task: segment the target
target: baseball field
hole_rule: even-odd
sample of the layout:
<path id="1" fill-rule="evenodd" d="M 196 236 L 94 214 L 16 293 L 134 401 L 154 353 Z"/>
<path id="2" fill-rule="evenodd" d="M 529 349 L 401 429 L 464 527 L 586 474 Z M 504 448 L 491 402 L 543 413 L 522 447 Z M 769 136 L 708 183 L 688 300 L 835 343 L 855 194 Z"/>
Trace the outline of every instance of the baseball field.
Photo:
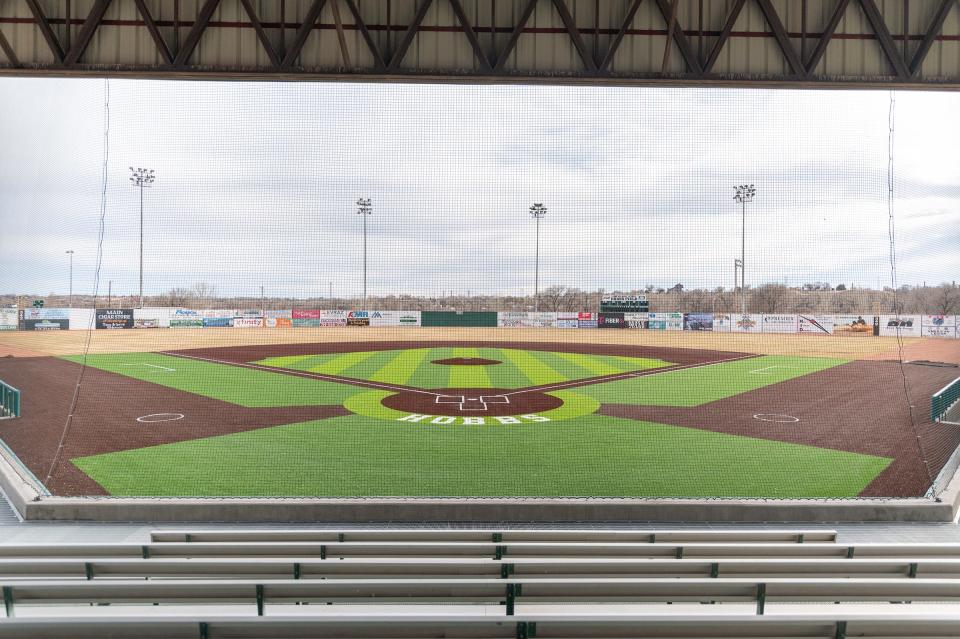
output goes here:
<path id="1" fill-rule="evenodd" d="M 0 421 L 1 439 L 53 494 L 130 496 L 515 497 L 845 498 L 863 496 L 901 497 L 922 495 L 960 440 L 960 432 L 929 421 L 929 395 L 957 376 L 957 368 L 899 363 L 900 345 L 888 338 L 531 329 L 339 329 L 153 331 L 147 330 L 0 334 L 0 378 L 22 390 L 23 417 Z M 954 343 L 907 339 L 906 358 L 960 363 Z"/>

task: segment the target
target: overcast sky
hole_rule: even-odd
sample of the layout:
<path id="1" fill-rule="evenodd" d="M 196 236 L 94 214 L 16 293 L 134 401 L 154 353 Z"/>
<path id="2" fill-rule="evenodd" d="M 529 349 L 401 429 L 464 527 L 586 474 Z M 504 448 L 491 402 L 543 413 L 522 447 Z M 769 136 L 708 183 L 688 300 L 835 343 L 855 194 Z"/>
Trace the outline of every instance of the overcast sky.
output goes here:
<path id="1" fill-rule="evenodd" d="M 532 293 L 536 228 L 527 208 L 540 201 L 550 209 L 540 228 L 540 287 L 561 283 L 589 289 L 628 290 L 647 285 L 732 286 L 732 261 L 740 252 L 740 208 L 733 200 L 733 184 L 756 183 L 758 196 L 747 208 L 747 283 L 828 281 L 874 287 L 890 284 L 886 193 L 889 93 L 881 92 L 313 83 L 240 83 L 121 81 L 109 82 L 109 146 L 101 294 L 112 279 L 114 292 L 136 292 L 138 272 L 138 191 L 128 183 L 129 165 L 155 168 L 158 178 L 145 197 L 145 292 L 150 295 L 203 280 L 223 294 L 257 295 L 262 283 L 271 295 L 320 296 L 361 294 L 363 222 L 354 212 L 357 196 L 371 197 L 375 213 L 368 219 L 369 293 Z M 106 81 L 2 78 L 0 87 L 0 292 L 65 293 L 68 287 L 68 248 L 75 252 L 74 292 L 93 292 L 103 167 Z M 899 281 L 912 284 L 960 279 L 960 93 L 897 93 L 895 108 L 896 228 Z"/>

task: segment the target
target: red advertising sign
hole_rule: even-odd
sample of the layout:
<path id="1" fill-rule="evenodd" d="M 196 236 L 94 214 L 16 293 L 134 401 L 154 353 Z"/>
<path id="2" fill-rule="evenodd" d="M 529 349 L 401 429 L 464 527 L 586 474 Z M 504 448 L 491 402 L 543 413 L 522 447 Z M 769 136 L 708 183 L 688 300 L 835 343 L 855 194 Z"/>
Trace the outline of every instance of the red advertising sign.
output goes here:
<path id="1" fill-rule="evenodd" d="M 578 320 L 592 320 L 596 319 L 596 314 L 589 312 L 580 312 L 577 314 Z"/>
<path id="2" fill-rule="evenodd" d="M 321 319 L 321 310 L 298 310 L 294 309 L 296 310 L 292 310 L 292 319 Z"/>

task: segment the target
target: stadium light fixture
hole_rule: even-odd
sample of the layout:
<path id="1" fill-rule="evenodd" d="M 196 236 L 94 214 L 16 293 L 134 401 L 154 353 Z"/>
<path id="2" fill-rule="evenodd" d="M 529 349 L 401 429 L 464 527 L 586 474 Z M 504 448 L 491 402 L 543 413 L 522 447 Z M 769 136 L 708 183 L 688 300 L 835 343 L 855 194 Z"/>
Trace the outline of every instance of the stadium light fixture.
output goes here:
<path id="1" fill-rule="evenodd" d="M 534 203 L 529 210 L 531 215 L 536 221 L 536 241 L 535 264 L 535 311 L 539 311 L 539 232 L 540 220 L 547 214 L 547 208 L 541 203 Z"/>
<path id="2" fill-rule="evenodd" d="M 741 203 L 742 213 L 742 234 L 740 266 L 741 302 L 741 314 L 746 314 L 747 310 L 745 284 L 745 207 L 747 203 L 752 202 L 756 194 L 756 187 L 752 184 L 747 185 L 738 185 L 734 187 L 735 191 L 734 201 Z"/>
<path id="3" fill-rule="evenodd" d="M 129 167 L 132 174 L 129 178 L 132 185 L 139 188 L 140 192 L 140 252 L 139 295 L 139 307 L 143 308 L 144 301 L 143 292 L 143 224 L 144 220 L 143 211 L 143 189 L 151 187 L 155 179 L 155 172 L 151 169 Z"/>
<path id="4" fill-rule="evenodd" d="M 356 203 L 358 207 L 356 213 L 362 217 L 363 221 L 363 294 L 364 310 L 366 310 L 367 300 L 367 217 L 372 215 L 372 203 L 370 198 L 364 198 L 360 197 Z"/>
<path id="5" fill-rule="evenodd" d="M 74 250 L 66 250 L 65 253 L 69 255 L 69 298 L 68 307 L 71 308 L 73 307 L 72 300 L 72 290 L 73 268 L 73 260 Z"/>

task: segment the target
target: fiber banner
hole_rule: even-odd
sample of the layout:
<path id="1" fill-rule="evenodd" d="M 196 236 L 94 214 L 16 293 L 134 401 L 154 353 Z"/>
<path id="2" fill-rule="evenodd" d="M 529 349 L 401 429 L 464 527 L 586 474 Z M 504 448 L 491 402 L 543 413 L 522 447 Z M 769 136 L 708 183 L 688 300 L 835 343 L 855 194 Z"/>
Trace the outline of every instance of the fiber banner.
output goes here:
<path id="1" fill-rule="evenodd" d="M 917 315 L 880 315 L 880 336 L 919 337 L 921 334 L 921 316 Z"/>
<path id="2" fill-rule="evenodd" d="M 873 315 L 841 315 L 833 315 L 834 329 L 834 334 L 872 336 L 874 317 Z"/>
<path id="3" fill-rule="evenodd" d="M 732 331 L 743 333 L 758 333 L 762 331 L 762 315 L 758 314 L 736 314 L 732 316 Z"/>
<path id="4" fill-rule="evenodd" d="M 813 333 L 814 334 L 833 334 L 834 330 L 834 321 L 832 316 L 824 315 L 798 315 L 798 332 L 805 334 Z"/>
<path id="5" fill-rule="evenodd" d="M 684 330 L 703 331 L 714 331 L 714 315 L 711 313 L 684 313 Z"/>
<path id="6" fill-rule="evenodd" d="M 767 333 L 798 333 L 798 316 L 786 314 L 764 314 L 762 317 L 761 331 Z"/>
<path id="7" fill-rule="evenodd" d="M 17 309 L 0 309 L 0 331 L 6 331 L 17 330 L 18 326 L 18 316 Z"/>
<path id="8" fill-rule="evenodd" d="M 618 328 L 622 329 L 627 327 L 626 321 L 624 317 L 624 313 L 598 313 L 598 328 Z"/>
<path id="9" fill-rule="evenodd" d="M 956 316 L 944 315 L 923 315 L 921 321 L 921 336 L 936 337 L 955 338 L 957 333 L 956 328 Z"/>
<path id="10" fill-rule="evenodd" d="M 133 309 L 96 309 L 95 324 L 95 329 L 129 329 L 134 327 L 134 314 Z"/>

